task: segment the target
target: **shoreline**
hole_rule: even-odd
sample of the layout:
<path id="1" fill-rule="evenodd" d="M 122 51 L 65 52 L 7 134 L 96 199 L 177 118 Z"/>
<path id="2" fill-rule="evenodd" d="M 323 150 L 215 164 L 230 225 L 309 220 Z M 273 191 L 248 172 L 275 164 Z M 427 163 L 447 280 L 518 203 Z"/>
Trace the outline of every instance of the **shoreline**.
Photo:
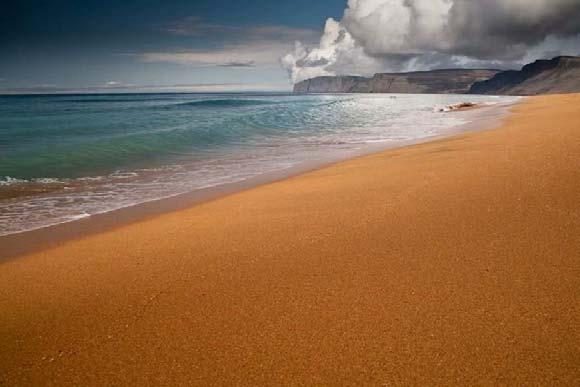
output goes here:
<path id="1" fill-rule="evenodd" d="M 576 385 L 580 379 L 580 307 L 578 302 L 580 263 L 580 169 L 580 94 L 528 98 L 517 106 L 497 130 L 479 131 L 356 158 L 204 203 L 70 241 L 58 246 L 0 263 L 0 384 L 26 385 L 240 385 Z"/>
<path id="2" fill-rule="evenodd" d="M 246 180 L 210 187 L 117 209 L 36 229 L 0 236 L 0 243 L 3 247 L 0 253 L 0 262 L 58 246 L 69 241 L 100 233 L 159 216 L 171 212 L 178 211 L 210 201 L 216 200 L 243 191 L 308 173 L 347 161 L 374 154 L 442 140 L 466 133 L 496 129 L 510 115 L 510 109 L 526 100 L 521 98 L 514 102 L 472 107 L 453 111 L 440 112 L 436 114 L 448 114 L 467 113 L 472 115 L 468 122 L 449 129 L 446 133 L 415 140 L 403 141 L 391 145 L 379 144 L 372 146 L 367 146 L 364 150 L 354 151 L 348 156 L 339 156 L 308 162 L 286 169 L 263 174 Z"/>

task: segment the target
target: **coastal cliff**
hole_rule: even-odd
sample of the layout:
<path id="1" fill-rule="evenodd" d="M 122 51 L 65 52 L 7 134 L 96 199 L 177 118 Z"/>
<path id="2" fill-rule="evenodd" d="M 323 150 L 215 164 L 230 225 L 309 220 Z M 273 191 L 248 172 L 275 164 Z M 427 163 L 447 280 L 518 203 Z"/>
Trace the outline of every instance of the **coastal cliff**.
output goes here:
<path id="1" fill-rule="evenodd" d="M 428 94 L 478 94 L 501 95 L 532 95 L 566 93 L 580 92 L 580 57 L 566 56 L 561 56 L 548 60 L 539 60 L 525 66 L 520 70 L 510 70 L 506 71 L 474 69 L 456 69 L 427 71 L 403 73 L 378 73 L 372 77 L 348 76 L 326 76 L 305 80 L 294 85 L 294 92 L 299 93 L 405 93 Z"/>
<path id="2" fill-rule="evenodd" d="M 539 60 L 525 66 L 519 71 L 513 70 L 500 72 L 490 79 L 475 83 L 471 88 L 470 93 L 475 94 L 508 95 L 532 95 L 565 93 L 580 92 L 580 57 L 561 56 L 550 60 Z"/>
<path id="3" fill-rule="evenodd" d="M 294 93 L 364 93 L 369 92 L 369 87 L 371 78 L 367 78 L 358 76 L 323 76 L 306 80 L 295 84 L 294 89 Z"/>
<path id="4" fill-rule="evenodd" d="M 406 93 L 429 94 L 444 94 L 467 93 L 473 83 L 488 79 L 497 74 L 499 70 L 465 69 L 450 69 L 444 70 L 425 71 L 404 73 L 379 73 L 370 78 L 355 76 L 331 76 L 317 77 L 294 84 L 294 92 L 299 93 Z"/>

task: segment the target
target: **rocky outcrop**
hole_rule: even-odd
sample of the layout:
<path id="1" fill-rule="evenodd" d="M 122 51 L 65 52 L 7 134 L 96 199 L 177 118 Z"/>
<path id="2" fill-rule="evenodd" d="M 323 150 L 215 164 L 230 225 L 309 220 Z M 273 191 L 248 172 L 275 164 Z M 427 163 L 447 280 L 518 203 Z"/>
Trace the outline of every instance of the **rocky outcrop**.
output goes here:
<path id="1" fill-rule="evenodd" d="M 470 92 L 474 94 L 511 95 L 531 95 L 565 93 L 580 92 L 580 57 L 557 57 L 550 60 L 539 60 L 525 66 L 519 71 L 510 70 L 501 72 L 497 74 L 491 79 L 476 83 L 471 87 Z"/>
<path id="2" fill-rule="evenodd" d="M 297 83 L 294 87 L 294 92 L 299 93 L 403 93 L 436 94 L 467 93 L 473 83 L 490 78 L 499 72 L 498 70 L 464 69 L 451 69 L 447 70 L 441 70 L 401 73 L 379 73 L 370 78 L 354 76 L 328 76 L 314 78 Z"/>

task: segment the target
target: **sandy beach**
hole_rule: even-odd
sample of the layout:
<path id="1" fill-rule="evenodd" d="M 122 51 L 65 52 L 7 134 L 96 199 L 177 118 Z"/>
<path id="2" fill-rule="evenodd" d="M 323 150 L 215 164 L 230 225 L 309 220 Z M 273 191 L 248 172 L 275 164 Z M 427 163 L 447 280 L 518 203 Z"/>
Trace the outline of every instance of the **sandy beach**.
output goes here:
<path id="1" fill-rule="evenodd" d="M 0 385 L 561 385 L 580 384 L 580 95 L 531 97 L 518 105 L 501 127 L 357 158 L 305 174 L 61 244 L 36 253 L 0 262 Z"/>

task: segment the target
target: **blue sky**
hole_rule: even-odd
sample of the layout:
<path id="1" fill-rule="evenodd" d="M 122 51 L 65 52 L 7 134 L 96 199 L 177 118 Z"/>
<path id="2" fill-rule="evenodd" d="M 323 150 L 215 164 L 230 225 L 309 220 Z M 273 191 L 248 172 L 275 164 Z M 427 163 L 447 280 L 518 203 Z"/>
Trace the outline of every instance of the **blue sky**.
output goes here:
<path id="1" fill-rule="evenodd" d="M 206 89 L 277 89 L 289 87 L 287 74 L 279 64 L 279 56 L 292 49 L 294 40 L 314 43 L 319 39 L 325 20 L 329 17 L 340 17 L 346 4 L 346 0 L 295 0 L 291 1 L 257 0 L 238 1 L 226 0 L 192 0 L 188 1 L 134 0 L 55 0 L 51 1 L 29 0 L 18 0 L 2 6 L 0 20 L 0 89 L 29 89 L 44 90 L 109 88 L 116 90 L 148 87 L 189 88 L 193 85 L 206 85 Z"/>

